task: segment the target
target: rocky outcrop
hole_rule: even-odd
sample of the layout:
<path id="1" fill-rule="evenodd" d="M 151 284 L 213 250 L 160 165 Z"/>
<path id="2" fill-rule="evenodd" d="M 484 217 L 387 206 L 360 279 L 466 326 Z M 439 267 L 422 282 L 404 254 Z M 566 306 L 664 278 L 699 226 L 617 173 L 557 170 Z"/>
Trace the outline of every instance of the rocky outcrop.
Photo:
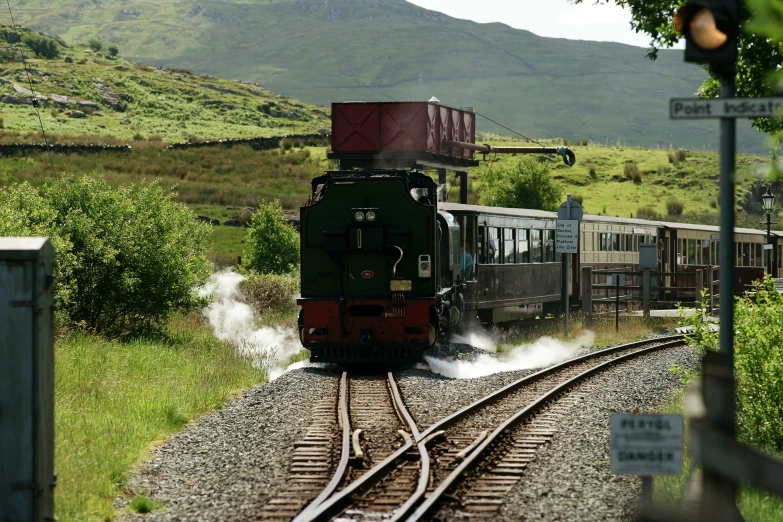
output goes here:
<path id="1" fill-rule="evenodd" d="M 75 106 L 83 107 L 84 108 L 99 109 L 100 107 L 98 103 L 88 100 L 84 100 L 64 95 L 54 94 L 50 94 L 49 96 L 54 103 L 60 107 Z"/>
<path id="2" fill-rule="evenodd" d="M 115 110 L 121 110 L 120 102 L 120 98 L 112 88 L 104 83 L 103 79 L 96 77 L 92 79 L 92 80 L 95 87 L 101 96 L 104 104 Z"/>

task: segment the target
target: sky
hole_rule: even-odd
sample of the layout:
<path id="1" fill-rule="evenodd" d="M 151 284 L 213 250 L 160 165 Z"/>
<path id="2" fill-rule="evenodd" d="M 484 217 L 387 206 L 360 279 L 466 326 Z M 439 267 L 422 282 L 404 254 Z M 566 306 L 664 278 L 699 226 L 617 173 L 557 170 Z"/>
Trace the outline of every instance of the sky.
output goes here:
<path id="1" fill-rule="evenodd" d="M 482 23 L 493 22 L 501 22 L 515 28 L 527 30 L 542 36 L 582 40 L 609 41 L 644 47 L 649 46 L 650 38 L 644 33 L 635 33 L 630 26 L 630 13 L 614 5 L 595 5 L 595 0 L 585 0 L 582 4 L 574 5 L 571 0 L 407 0 L 413 4 L 449 15 L 456 18 L 467 19 Z"/>

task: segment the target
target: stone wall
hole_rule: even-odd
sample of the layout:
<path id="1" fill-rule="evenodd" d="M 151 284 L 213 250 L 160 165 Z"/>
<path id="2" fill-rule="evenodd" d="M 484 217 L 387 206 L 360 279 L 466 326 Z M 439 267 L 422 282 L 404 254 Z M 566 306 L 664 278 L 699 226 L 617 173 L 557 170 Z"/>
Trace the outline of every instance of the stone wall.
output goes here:
<path id="1" fill-rule="evenodd" d="M 127 153 L 131 152 L 131 145 L 111 145 L 89 144 L 50 144 L 48 147 L 51 152 L 67 154 L 82 153 L 116 152 Z M 44 143 L 8 143 L 6 144 L 0 144 L 0 154 L 5 155 L 17 154 L 38 153 L 46 151 L 48 146 Z"/>
<path id="2" fill-rule="evenodd" d="M 225 147 L 229 148 L 235 145 L 249 145 L 255 150 L 269 150 L 279 148 L 284 140 L 293 141 L 299 140 L 305 145 L 311 145 L 329 146 L 331 136 L 327 134 L 303 134 L 301 135 L 288 135 L 272 137 L 234 138 L 193 142 L 180 142 L 171 144 L 167 149 L 181 149 L 211 147 Z"/>

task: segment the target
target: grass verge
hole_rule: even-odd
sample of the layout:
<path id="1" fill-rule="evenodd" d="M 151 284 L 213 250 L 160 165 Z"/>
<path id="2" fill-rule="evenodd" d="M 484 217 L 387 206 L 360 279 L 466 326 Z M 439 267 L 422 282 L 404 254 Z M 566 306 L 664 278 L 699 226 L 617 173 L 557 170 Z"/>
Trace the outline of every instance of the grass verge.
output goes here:
<path id="1" fill-rule="evenodd" d="M 151 441 L 159 440 L 205 412 L 221 408 L 226 399 L 240 390 L 265 380 L 265 372 L 252 366 L 250 361 L 237 355 L 234 349 L 216 340 L 207 325 L 197 316 L 174 319 L 161 339 L 124 342 L 110 341 L 86 334 L 72 334 L 58 340 L 56 347 L 56 472 L 59 478 L 56 493 L 56 515 L 61 522 L 114 519 L 115 511 L 113 506 L 130 467 L 147 455 Z M 159 508 L 153 501 L 134 499 L 139 510 Z"/>
<path id="2" fill-rule="evenodd" d="M 738 496 L 738 506 L 746 522 L 779 522 L 783 517 L 783 499 L 749 487 L 742 487 Z M 654 500 L 656 504 L 672 509 L 683 509 L 685 505 L 686 493 L 688 480 L 694 469 L 692 460 L 688 457 L 687 444 L 684 452 L 683 473 L 679 476 L 662 476 L 654 477 Z M 661 406 L 659 413 L 684 415 L 685 405 L 685 398 L 683 390 L 681 390 Z M 686 424 L 685 440 L 687 441 L 687 422 Z"/>

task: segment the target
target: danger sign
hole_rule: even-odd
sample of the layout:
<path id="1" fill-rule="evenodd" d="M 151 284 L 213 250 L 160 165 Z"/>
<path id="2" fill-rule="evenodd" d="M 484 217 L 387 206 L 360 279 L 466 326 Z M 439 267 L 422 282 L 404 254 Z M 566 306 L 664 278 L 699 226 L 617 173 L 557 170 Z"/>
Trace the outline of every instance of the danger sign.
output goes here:
<path id="1" fill-rule="evenodd" d="M 648 415 L 615 414 L 611 416 L 610 432 L 611 444 L 611 470 L 613 474 L 636 475 L 680 475 L 682 471 L 683 443 L 683 420 L 681 415 Z"/>

